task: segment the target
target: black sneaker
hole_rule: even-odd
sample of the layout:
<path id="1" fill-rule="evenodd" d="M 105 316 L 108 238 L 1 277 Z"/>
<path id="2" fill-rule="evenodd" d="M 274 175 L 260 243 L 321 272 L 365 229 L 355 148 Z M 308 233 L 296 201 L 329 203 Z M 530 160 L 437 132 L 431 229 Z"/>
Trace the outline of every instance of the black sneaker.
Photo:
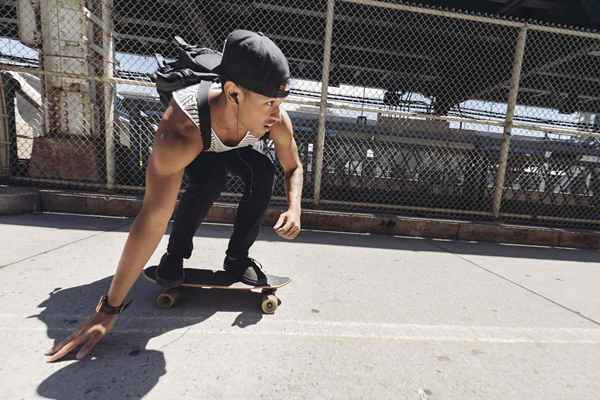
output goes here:
<path id="1" fill-rule="evenodd" d="M 167 252 L 162 257 L 156 270 L 155 277 L 158 284 L 166 288 L 170 288 L 178 286 L 184 282 L 183 258 L 178 257 Z"/>
<path id="2" fill-rule="evenodd" d="M 262 265 L 255 260 L 249 257 L 241 258 L 234 258 L 226 255 L 223 266 L 225 270 L 235 275 L 243 283 L 254 286 L 262 286 L 267 285 L 267 278 L 262 269 Z"/>

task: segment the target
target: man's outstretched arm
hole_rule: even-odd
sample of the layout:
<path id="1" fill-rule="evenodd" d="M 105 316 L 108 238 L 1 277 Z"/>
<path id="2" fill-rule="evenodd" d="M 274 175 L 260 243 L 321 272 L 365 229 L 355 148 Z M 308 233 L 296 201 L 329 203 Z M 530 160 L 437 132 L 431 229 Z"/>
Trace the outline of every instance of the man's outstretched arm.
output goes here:
<path id="1" fill-rule="evenodd" d="M 143 268 L 157 247 L 166 229 L 176 203 L 185 165 L 191 162 L 202 149 L 201 135 L 182 118 L 177 106 L 170 106 L 165 113 L 155 136 L 152 152 L 146 172 L 146 188 L 142 208 L 132 225 L 107 295 L 107 305 L 116 307 L 122 304 L 127 294 L 139 276 Z M 55 345 L 46 354 L 51 357 L 46 361 L 52 362 L 62 358 L 72 351 L 81 346 L 80 350 L 77 354 L 78 359 L 85 358 L 111 329 L 115 322 L 117 315 L 97 311 L 68 337 Z"/>

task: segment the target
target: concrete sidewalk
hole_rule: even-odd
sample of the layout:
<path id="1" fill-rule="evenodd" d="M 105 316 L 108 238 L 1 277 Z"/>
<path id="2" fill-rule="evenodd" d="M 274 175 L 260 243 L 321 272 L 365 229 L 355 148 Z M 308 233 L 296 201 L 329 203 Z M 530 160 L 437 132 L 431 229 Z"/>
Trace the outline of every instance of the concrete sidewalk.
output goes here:
<path id="1" fill-rule="evenodd" d="M 257 314 L 256 296 L 216 291 L 196 291 L 197 296 L 171 310 L 160 310 L 153 306 L 157 288 L 140 277 L 131 294 L 135 301 L 96 351 L 94 359 L 46 364 L 43 353 L 55 341 L 63 338 L 91 313 L 100 295 L 106 291 L 133 219 L 60 214 L 30 214 L 0 217 L 0 279 L 3 283 L 0 293 L 0 399 L 254 399 L 265 398 L 290 399 L 597 399 L 600 392 L 600 255 L 595 251 L 387 236 L 306 231 L 294 242 L 281 241 L 265 226 L 252 252 L 272 273 L 293 277 L 293 283 L 279 292 L 283 303 L 274 316 Z M 221 264 L 231 226 L 206 224 L 197 232 L 195 252 L 187 267 L 216 267 Z M 157 263 L 168 242 L 166 235 L 150 262 Z"/>

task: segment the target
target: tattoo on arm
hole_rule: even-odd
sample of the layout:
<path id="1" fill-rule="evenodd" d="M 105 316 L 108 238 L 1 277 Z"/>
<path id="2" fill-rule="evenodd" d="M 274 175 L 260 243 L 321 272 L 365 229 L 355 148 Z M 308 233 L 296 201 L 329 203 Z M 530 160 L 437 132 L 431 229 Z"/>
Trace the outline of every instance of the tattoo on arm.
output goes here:
<path id="1" fill-rule="evenodd" d="M 292 173 L 286 176 L 286 188 L 288 196 L 288 202 L 296 202 L 299 206 L 301 201 L 302 196 L 303 180 L 303 173 L 302 168 L 296 168 Z"/>

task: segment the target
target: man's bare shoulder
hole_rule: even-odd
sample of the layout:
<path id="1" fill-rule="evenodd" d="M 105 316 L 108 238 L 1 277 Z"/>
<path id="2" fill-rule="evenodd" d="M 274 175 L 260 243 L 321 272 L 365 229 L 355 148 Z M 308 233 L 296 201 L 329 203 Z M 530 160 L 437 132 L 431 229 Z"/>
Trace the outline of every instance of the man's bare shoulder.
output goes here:
<path id="1" fill-rule="evenodd" d="M 290 141 L 293 137 L 293 128 L 291 120 L 286 110 L 281 109 L 281 117 L 279 122 L 272 126 L 270 133 L 270 137 L 275 141 Z"/>
<path id="2" fill-rule="evenodd" d="M 200 129 L 190 118 L 177 104 L 176 102 L 172 100 L 162 116 L 159 128 L 159 130 L 163 130 L 183 135 L 185 136 L 200 135 Z"/>

